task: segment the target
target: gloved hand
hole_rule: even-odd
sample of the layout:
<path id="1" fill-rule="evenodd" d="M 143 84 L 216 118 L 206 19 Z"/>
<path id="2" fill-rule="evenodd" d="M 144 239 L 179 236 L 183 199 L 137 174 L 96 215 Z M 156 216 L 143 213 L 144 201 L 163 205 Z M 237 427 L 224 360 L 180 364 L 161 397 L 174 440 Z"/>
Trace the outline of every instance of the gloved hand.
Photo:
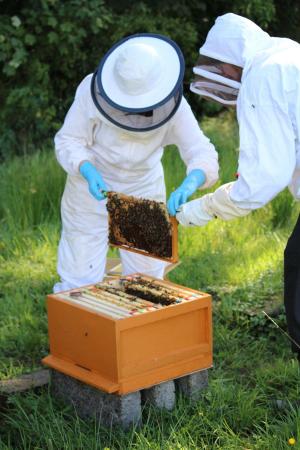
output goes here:
<path id="1" fill-rule="evenodd" d="M 180 206 L 179 211 L 176 215 L 176 218 L 181 225 L 186 226 L 202 226 L 206 225 L 209 221 L 215 218 L 209 214 L 205 209 L 205 203 L 203 199 L 207 196 L 204 197 L 197 199 L 191 201 Z"/>
<path id="2" fill-rule="evenodd" d="M 79 170 L 81 174 L 86 180 L 89 186 L 89 191 L 95 199 L 99 200 L 103 200 L 105 197 L 105 193 L 108 189 L 101 175 L 94 166 L 93 164 L 88 161 L 84 161 L 80 166 Z"/>
<path id="3" fill-rule="evenodd" d="M 191 196 L 200 186 L 204 184 L 206 177 L 204 172 L 200 169 L 193 169 L 184 180 L 182 184 L 171 194 L 167 203 L 168 210 L 171 216 L 175 216 L 179 206 L 186 202 L 189 196 Z"/>

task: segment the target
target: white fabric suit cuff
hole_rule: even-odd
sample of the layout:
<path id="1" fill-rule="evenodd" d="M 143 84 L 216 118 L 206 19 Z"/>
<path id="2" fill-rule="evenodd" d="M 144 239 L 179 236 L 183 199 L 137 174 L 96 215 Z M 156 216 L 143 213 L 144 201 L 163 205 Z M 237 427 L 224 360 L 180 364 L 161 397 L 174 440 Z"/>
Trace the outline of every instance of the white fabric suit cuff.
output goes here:
<path id="1" fill-rule="evenodd" d="M 184 204 L 180 206 L 179 211 L 176 215 L 176 218 L 181 225 L 186 226 L 202 226 L 206 225 L 209 221 L 213 219 L 213 216 L 204 211 L 203 206 L 203 201 L 204 197 L 200 198 Z"/>
<path id="2" fill-rule="evenodd" d="M 188 226 L 196 226 L 194 225 L 202 226 L 206 225 L 214 216 L 226 220 L 230 220 L 234 218 L 244 216 L 250 213 L 251 209 L 243 209 L 230 199 L 230 193 L 233 183 L 228 183 L 218 188 L 214 193 L 208 194 L 200 198 L 187 203 L 181 206 L 176 216 L 177 219 L 181 225 Z"/>
<path id="3" fill-rule="evenodd" d="M 203 201 L 203 208 L 205 212 L 211 215 L 222 219 L 226 221 L 249 214 L 253 210 L 249 209 L 240 208 L 237 203 L 232 200 L 230 196 L 230 192 L 235 182 L 231 182 L 223 185 L 218 188 L 214 193 L 208 194 L 202 197 Z"/>

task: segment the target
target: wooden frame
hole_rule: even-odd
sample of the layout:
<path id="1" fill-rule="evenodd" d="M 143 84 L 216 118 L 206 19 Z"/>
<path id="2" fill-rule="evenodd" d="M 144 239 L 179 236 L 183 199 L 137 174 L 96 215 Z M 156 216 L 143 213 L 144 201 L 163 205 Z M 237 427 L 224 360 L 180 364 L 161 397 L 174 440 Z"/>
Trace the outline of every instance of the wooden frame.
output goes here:
<path id="1" fill-rule="evenodd" d="M 171 242 L 172 248 L 172 253 L 170 257 L 162 257 L 144 250 L 140 248 L 136 248 L 132 245 L 118 244 L 112 243 L 114 242 L 109 241 L 109 245 L 117 248 L 151 257 L 157 259 L 165 261 L 172 263 L 176 263 L 179 261 L 178 252 L 178 223 L 175 217 L 169 216 L 169 221 L 171 226 L 172 244 Z M 111 227 L 111 218 L 109 213 L 109 227 Z M 122 194 L 123 197 L 126 198 L 126 195 Z M 108 195 L 109 197 L 109 192 Z"/>

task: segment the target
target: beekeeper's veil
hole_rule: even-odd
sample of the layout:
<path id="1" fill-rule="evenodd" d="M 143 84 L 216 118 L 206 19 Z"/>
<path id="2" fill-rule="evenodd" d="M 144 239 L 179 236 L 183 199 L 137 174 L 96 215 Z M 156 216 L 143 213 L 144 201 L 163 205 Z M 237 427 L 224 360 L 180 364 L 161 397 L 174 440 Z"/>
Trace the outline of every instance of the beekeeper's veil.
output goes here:
<path id="1" fill-rule="evenodd" d="M 200 56 L 193 70 L 195 78 L 191 84 L 190 89 L 194 92 L 200 95 L 214 100 L 226 105 L 235 105 L 241 84 L 240 82 L 232 79 L 225 75 L 222 67 L 222 63 L 228 63 L 243 69 L 250 64 L 254 56 L 269 45 L 270 41 L 270 36 L 250 20 L 232 13 L 229 13 L 217 18 L 215 23 L 208 34 L 205 43 L 199 50 Z"/>
<path id="2" fill-rule="evenodd" d="M 116 43 L 101 60 L 97 70 L 92 77 L 91 90 L 93 100 L 100 113 L 115 125 L 124 129 L 137 132 L 148 131 L 158 128 L 168 121 L 175 113 L 179 106 L 182 96 L 182 83 L 184 72 L 184 59 L 181 51 L 177 44 L 165 36 L 147 33 L 130 36 Z"/>

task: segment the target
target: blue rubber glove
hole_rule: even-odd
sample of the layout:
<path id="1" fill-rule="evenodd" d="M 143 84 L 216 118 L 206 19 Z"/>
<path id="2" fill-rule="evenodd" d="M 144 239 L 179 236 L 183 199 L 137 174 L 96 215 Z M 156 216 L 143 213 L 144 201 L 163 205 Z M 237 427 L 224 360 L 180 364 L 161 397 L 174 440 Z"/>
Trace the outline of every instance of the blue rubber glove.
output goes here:
<path id="1" fill-rule="evenodd" d="M 86 180 L 89 186 L 89 191 L 95 199 L 99 200 L 103 200 L 106 196 L 106 192 L 108 189 L 101 175 L 94 166 L 93 164 L 88 161 L 84 161 L 80 166 L 79 170 L 81 174 Z"/>
<path id="2" fill-rule="evenodd" d="M 184 180 L 180 186 L 171 194 L 167 203 L 168 211 L 171 216 L 175 216 L 178 209 L 182 204 L 186 203 L 187 199 L 202 185 L 205 183 L 206 177 L 205 173 L 200 169 L 193 169 Z"/>

